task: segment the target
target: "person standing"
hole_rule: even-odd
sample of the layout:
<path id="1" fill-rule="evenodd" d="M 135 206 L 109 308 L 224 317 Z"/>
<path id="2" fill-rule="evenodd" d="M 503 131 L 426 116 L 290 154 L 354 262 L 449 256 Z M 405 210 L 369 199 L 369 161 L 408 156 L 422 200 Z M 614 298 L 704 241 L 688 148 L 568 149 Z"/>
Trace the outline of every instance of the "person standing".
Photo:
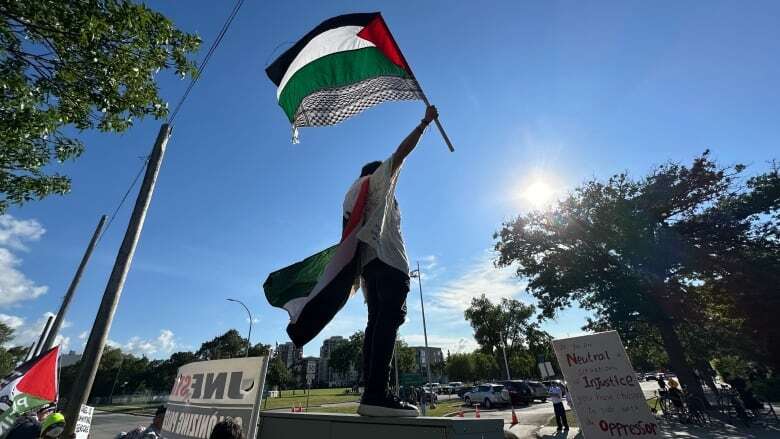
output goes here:
<path id="1" fill-rule="evenodd" d="M 548 389 L 550 399 L 553 405 L 557 427 L 557 431 L 565 430 L 569 430 L 568 424 L 562 398 L 563 396 L 563 389 L 555 382 L 553 382 Z"/>
<path id="2" fill-rule="evenodd" d="M 409 290 L 409 265 L 400 228 L 401 214 L 394 194 L 397 181 L 403 161 L 415 147 L 427 126 L 438 116 L 436 108 L 429 105 L 422 120 L 406 137 L 387 160 L 371 162 L 363 166 L 360 175 L 347 192 L 344 202 L 344 228 L 347 224 L 365 180 L 369 180 L 364 216 L 365 223 L 358 235 L 362 285 L 368 309 L 368 318 L 363 347 L 363 375 L 366 385 L 357 414 L 367 416 L 381 416 L 414 417 L 419 415 L 417 407 L 400 401 L 389 392 L 390 365 L 398 329 L 403 322 L 406 314 L 406 297 Z"/>

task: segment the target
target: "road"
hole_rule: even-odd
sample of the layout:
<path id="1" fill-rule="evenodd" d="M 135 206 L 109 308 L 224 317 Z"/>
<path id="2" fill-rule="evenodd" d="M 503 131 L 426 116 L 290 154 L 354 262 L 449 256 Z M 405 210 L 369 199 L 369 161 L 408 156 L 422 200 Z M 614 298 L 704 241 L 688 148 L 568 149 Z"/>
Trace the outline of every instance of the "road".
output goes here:
<path id="1" fill-rule="evenodd" d="M 121 432 L 127 432 L 139 426 L 147 427 L 152 421 L 152 416 L 141 416 L 117 413 L 103 412 L 96 410 L 93 415 L 92 424 L 90 431 L 90 439 L 113 439 Z"/>

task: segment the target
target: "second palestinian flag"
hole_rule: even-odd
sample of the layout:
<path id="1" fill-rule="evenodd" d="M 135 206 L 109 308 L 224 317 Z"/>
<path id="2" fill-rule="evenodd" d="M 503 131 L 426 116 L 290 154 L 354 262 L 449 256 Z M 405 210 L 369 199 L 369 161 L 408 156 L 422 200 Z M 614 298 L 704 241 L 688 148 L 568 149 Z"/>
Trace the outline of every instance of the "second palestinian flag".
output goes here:
<path id="1" fill-rule="evenodd" d="M 356 290 L 359 271 L 358 232 L 363 223 L 369 186 L 369 177 L 363 177 L 358 196 L 349 219 L 343 231 L 340 243 L 290 266 L 271 273 L 262 285 L 267 299 L 272 306 L 286 309 L 290 317 L 287 332 L 294 344 L 300 347 L 312 340 L 332 319 Z"/>
<path id="2" fill-rule="evenodd" d="M 370 107 L 385 101 L 423 99 L 420 89 L 380 13 L 358 13 L 334 17 L 323 22 L 307 34 L 266 69 L 267 74 L 277 87 L 278 102 L 294 127 L 333 125 Z"/>

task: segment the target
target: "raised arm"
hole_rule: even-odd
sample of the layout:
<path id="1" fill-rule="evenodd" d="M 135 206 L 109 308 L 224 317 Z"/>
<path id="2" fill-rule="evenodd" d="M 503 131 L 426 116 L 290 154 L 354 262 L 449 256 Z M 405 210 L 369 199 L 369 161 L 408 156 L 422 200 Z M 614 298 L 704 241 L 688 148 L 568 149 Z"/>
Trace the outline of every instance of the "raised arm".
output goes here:
<path id="1" fill-rule="evenodd" d="M 393 167 L 392 171 L 395 172 L 400 166 L 403 161 L 416 146 L 425 129 L 431 122 L 438 117 L 438 112 L 435 106 L 427 106 L 424 118 L 421 121 L 401 143 L 393 155 Z"/>

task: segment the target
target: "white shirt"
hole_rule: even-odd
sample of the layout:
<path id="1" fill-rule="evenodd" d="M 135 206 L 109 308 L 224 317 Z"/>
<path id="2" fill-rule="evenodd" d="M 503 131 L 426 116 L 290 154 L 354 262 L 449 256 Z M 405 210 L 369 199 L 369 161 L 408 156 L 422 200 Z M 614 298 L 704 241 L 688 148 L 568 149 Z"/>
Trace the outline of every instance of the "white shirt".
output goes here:
<path id="1" fill-rule="evenodd" d="M 406 274 L 410 271 L 400 227 L 401 219 L 400 209 L 394 195 L 396 185 L 401 166 L 393 173 L 393 156 L 389 156 L 370 177 L 370 182 L 364 215 L 365 221 L 363 226 L 358 232 L 358 238 L 361 243 L 361 268 L 376 258 Z M 357 199 L 360 189 L 362 178 L 355 181 L 346 194 L 343 205 L 344 219 L 348 218 Z"/>

